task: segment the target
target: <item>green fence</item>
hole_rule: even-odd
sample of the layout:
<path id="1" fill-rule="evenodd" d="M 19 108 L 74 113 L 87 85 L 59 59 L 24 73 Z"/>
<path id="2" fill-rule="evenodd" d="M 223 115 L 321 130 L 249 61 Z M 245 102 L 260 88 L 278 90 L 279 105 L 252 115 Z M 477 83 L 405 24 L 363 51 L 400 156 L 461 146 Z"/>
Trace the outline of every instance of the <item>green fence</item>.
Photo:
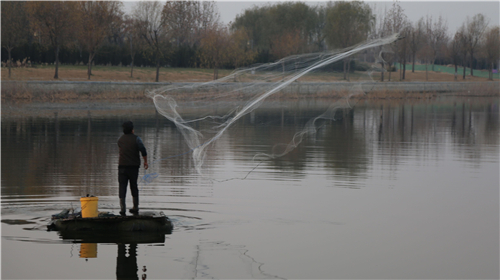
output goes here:
<path id="1" fill-rule="evenodd" d="M 441 65 L 434 65 L 434 70 L 435 72 L 439 72 L 453 74 L 455 73 L 455 68 L 453 67 L 449 67 Z M 488 78 L 489 74 L 487 70 L 480 70 L 474 69 L 474 76 L 479 77 Z M 425 71 L 425 65 L 415 65 L 415 70 L 418 71 Z M 458 75 L 461 76 L 463 75 L 463 67 L 458 67 Z M 496 79 L 500 79 L 500 73 L 493 73 L 493 78 Z M 412 69 L 412 65 L 411 64 L 407 64 L 406 66 L 406 70 L 410 70 Z M 466 75 L 469 76 L 470 74 L 470 68 L 466 68 Z M 432 65 L 428 65 L 428 71 L 432 71 Z M 400 65 L 398 62 L 395 67 L 399 70 Z"/>

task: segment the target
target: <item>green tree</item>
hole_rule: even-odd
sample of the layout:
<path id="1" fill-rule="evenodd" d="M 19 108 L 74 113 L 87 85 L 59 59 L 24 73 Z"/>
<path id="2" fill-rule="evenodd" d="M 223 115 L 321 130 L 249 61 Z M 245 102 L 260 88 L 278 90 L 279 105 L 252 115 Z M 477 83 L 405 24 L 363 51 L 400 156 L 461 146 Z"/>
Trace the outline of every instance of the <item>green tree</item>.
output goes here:
<path id="1" fill-rule="evenodd" d="M 249 35 L 251 48 L 262 53 L 272 51 L 272 47 L 276 42 L 276 38 L 291 33 L 298 32 L 301 44 L 300 49 L 306 51 L 311 51 L 321 49 L 324 37 L 321 33 L 323 30 L 323 26 L 319 20 L 324 20 L 324 14 L 319 14 L 322 9 L 318 8 L 314 8 L 302 2 L 284 2 L 278 4 L 256 7 L 247 10 L 242 14 L 237 16 L 231 27 L 233 31 L 237 29 L 244 28 Z"/>
<path id="2" fill-rule="evenodd" d="M 332 48 L 346 48 L 359 43 L 367 39 L 369 33 L 373 26 L 375 18 L 369 5 L 359 1 L 346 2 L 348 1 L 338 1 L 340 2 L 329 3 L 326 14 L 326 22 L 325 31 L 327 44 Z M 344 61 L 344 79 L 348 79 L 347 74 L 349 71 L 348 67 L 350 58 L 346 58 Z"/>
<path id="3" fill-rule="evenodd" d="M 305 49 L 307 45 L 313 41 L 316 16 L 316 10 L 303 2 L 284 2 L 272 6 L 269 10 L 269 15 L 272 25 L 267 27 L 269 28 L 271 37 L 269 41 L 272 43 L 274 39 L 278 36 L 285 34 L 298 33 L 300 40 L 302 43 L 301 48 Z"/>
<path id="4" fill-rule="evenodd" d="M 6 1 L 1 3 L 1 24 L 2 28 L 1 33 L 1 43 L 3 47 L 7 50 L 8 54 L 8 65 L 9 79 L 11 76 L 11 71 L 12 59 L 11 52 L 14 48 L 19 46 L 26 41 L 29 32 L 28 23 L 28 19 L 25 10 L 25 2 L 10 1 Z"/>
<path id="5" fill-rule="evenodd" d="M 270 26 L 272 25 L 270 17 L 268 16 L 270 7 L 266 6 L 260 7 L 254 6 L 253 8 L 245 10 L 242 15 L 237 15 L 234 22 L 231 26 L 232 30 L 243 28 L 247 31 L 250 37 L 251 44 L 251 48 L 257 50 L 269 50 L 270 42 Z"/>

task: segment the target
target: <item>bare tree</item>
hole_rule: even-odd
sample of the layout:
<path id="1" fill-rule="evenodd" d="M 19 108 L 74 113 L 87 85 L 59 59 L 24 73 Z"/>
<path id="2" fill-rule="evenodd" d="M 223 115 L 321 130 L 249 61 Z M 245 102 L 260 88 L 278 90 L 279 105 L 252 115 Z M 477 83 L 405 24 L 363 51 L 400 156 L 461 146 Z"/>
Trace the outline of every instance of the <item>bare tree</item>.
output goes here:
<path id="1" fill-rule="evenodd" d="M 198 7 L 201 3 L 197 1 L 188 0 L 186 1 L 167 1 L 162 10 L 162 16 L 165 22 L 165 28 L 170 35 L 170 36 L 177 46 L 194 44 L 194 39 L 196 27 L 196 22 L 200 15 L 198 15 L 199 10 Z"/>
<path id="2" fill-rule="evenodd" d="M 142 43 L 140 31 L 137 21 L 133 18 L 127 15 L 123 19 L 123 30 L 125 38 L 127 49 L 129 54 L 131 58 L 131 62 L 130 66 L 131 68 L 130 77 L 133 78 L 133 73 L 135 57 L 136 53 L 141 49 L 143 45 Z"/>
<path id="3" fill-rule="evenodd" d="M 376 11 L 374 14 L 374 27 L 368 35 L 368 39 L 374 39 L 384 37 L 386 34 L 385 25 L 384 27 L 385 18 L 387 15 L 387 11 L 384 7 L 384 12 L 380 11 L 380 8 L 377 8 L 376 4 L 371 5 L 372 11 Z M 384 57 L 387 57 L 387 52 L 391 52 L 386 45 L 367 50 L 372 53 L 373 57 L 374 55 L 375 64 L 380 64 L 381 70 L 380 77 L 380 81 L 384 82 L 384 75 L 387 62 L 385 61 Z"/>
<path id="4" fill-rule="evenodd" d="M 466 26 L 467 25 L 463 24 L 456 33 L 455 36 L 459 46 L 459 52 L 462 57 L 463 75 L 463 80 L 465 80 L 466 76 L 467 55 L 468 53 L 468 37 L 467 33 Z"/>
<path id="5" fill-rule="evenodd" d="M 215 1 L 202 1 L 197 5 L 195 6 L 197 10 L 195 20 L 195 37 L 196 43 L 200 43 L 200 40 L 204 37 L 204 33 L 208 30 L 213 28 L 214 24 L 220 24 L 220 15 L 217 8 Z"/>
<path id="6" fill-rule="evenodd" d="M 429 64 L 432 60 L 433 56 L 433 50 L 430 45 L 431 44 L 425 44 L 419 51 L 418 55 L 425 63 L 426 80 L 428 80 L 428 68 Z"/>
<path id="7" fill-rule="evenodd" d="M 79 27 L 80 27 L 78 39 L 80 45 L 84 47 L 89 52 L 88 67 L 87 75 L 89 80 L 91 76 L 92 63 L 95 56 L 105 39 L 110 35 L 113 24 L 117 24 L 121 20 L 123 12 L 121 10 L 123 6 L 122 2 L 112 1 L 78 1 L 78 13 L 80 17 Z"/>
<path id="8" fill-rule="evenodd" d="M 326 49 L 325 39 L 326 39 L 325 29 L 327 21 L 326 20 L 326 9 L 318 5 L 314 9 L 315 17 L 313 23 L 314 21 L 314 26 L 311 32 L 312 32 L 312 41 L 314 45 L 312 47 L 312 51 L 322 51 Z"/>
<path id="9" fill-rule="evenodd" d="M 394 2 L 391 9 L 386 13 L 383 24 L 384 28 L 384 34 L 386 35 L 396 33 L 404 33 L 408 26 L 408 21 L 403 9 L 398 2 Z M 391 78 L 391 73 L 393 64 L 397 61 L 402 62 L 406 56 L 406 52 L 408 49 L 406 45 L 406 40 L 400 40 L 389 45 L 390 50 L 387 54 L 385 58 L 389 65 L 389 82 Z"/>
<path id="10" fill-rule="evenodd" d="M 456 32 L 453 38 L 448 44 L 447 52 L 448 56 L 452 61 L 455 67 L 454 79 L 457 80 L 458 72 L 458 65 L 460 61 L 460 56 L 462 48 L 463 47 L 460 41 L 460 36 L 459 32 Z"/>
<path id="11" fill-rule="evenodd" d="M 142 1 L 137 3 L 133 10 L 133 15 L 138 24 L 138 27 L 140 31 L 141 37 L 146 43 L 154 55 L 156 64 L 156 76 L 155 81 L 159 82 L 159 76 L 160 62 L 162 58 L 165 58 L 164 48 L 168 42 L 167 31 L 162 14 L 163 7 L 160 1 Z"/>
<path id="12" fill-rule="evenodd" d="M 500 54 L 499 55 L 500 41 L 500 30 L 499 25 L 491 28 L 486 32 L 485 37 L 484 51 L 488 65 L 489 75 L 489 80 L 493 80 L 493 75 L 492 71 L 495 63 L 498 63 L 499 58 Z"/>
<path id="13" fill-rule="evenodd" d="M 470 75 L 473 76 L 473 66 L 474 54 L 477 50 L 480 43 L 483 38 L 488 25 L 488 22 L 482 14 L 477 14 L 471 19 L 467 17 L 465 30 L 467 39 L 467 44 L 470 57 Z"/>
<path id="14" fill-rule="evenodd" d="M 75 13 L 76 9 L 76 2 L 66 1 L 28 1 L 26 4 L 26 9 L 29 16 L 32 29 L 40 32 L 40 36 L 49 41 L 55 53 L 55 72 L 54 79 L 58 79 L 59 56 L 60 48 L 71 40 L 71 38 L 74 33 L 74 28 L 76 25 L 77 14 Z"/>
<path id="15" fill-rule="evenodd" d="M 1 24 L 2 28 L 1 33 L 1 45 L 7 50 L 8 54 L 8 65 L 9 79 L 11 76 L 11 67 L 12 63 L 11 50 L 25 42 L 29 32 L 28 25 L 28 19 L 25 10 L 25 2 L 10 1 L 6 1 L 1 3 Z"/>
<path id="16" fill-rule="evenodd" d="M 425 29 L 424 18 L 421 18 L 419 21 L 411 26 L 410 32 L 408 40 L 409 40 L 409 49 L 411 54 L 412 66 L 412 72 L 416 71 L 415 70 L 416 55 L 423 46 L 425 42 Z"/>
<path id="17" fill-rule="evenodd" d="M 200 46 L 202 38 L 206 35 L 207 30 L 220 20 L 215 2 L 186 0 L 187 1 L 167 1 L 163 8 L 162 15 L 165 22 L 165 27 L 166 31 L 169 35 L 170 41 L 172 43 L 173 51 L 192 50 Z M 191 62 L 196 65 L 199 61 L 199 60 L 195 58 Z"/>
<path id="18" fill-rule="evenodd" d="M 410 22 L 406 20 L 403 24 L 402 28 L 399 33 L 405 39 L 399 41 L 395 43 L 398 44 L 398 57 L 400 65 L 400 80 L 405 80 L 406 66 L 407 60 L 409 56 L 410 52 L 410 41 L 409 37 L 410 37 L 411 26 Z"/>
<path id="19" fill-rule="evenodd" d="M 448 39 L 447 34 L 447 23 L 440 15 L 437 21 L 433 21 L 432 16 L 426 16 L 426 28 L 427 42 L 432 51 L 431 50 L 431 54 L 430 61 L 432 65 L 432 71 L 434 71 L 434 67 L 435 61 L 443 47 L 447 43 Z"/>

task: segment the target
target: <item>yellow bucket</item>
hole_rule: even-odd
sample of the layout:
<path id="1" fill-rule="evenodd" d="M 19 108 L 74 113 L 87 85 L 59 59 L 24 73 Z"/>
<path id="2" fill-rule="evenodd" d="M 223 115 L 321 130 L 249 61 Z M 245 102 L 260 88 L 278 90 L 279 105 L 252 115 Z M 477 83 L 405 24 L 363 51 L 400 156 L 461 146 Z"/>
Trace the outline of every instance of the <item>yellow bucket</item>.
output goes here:
<path id="1" fill-rule="evenodd" d="M 88 218 L 97 217 L 98 215 L 98 197 L 82 197 L 80 198 L 82 213 L 82 218 Z"/>
<path id="2" fill-rule="evenodd" d="M 80 258 L 96 258 L 97 256 L 97 243 L 81 243 L 80 252 Z"/>

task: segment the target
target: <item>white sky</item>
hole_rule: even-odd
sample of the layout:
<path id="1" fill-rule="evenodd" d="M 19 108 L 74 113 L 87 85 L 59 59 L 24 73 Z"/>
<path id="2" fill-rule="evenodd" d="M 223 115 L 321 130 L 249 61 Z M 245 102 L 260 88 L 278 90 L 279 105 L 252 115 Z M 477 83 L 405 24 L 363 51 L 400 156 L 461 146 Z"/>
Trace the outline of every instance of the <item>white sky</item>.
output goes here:
<path id="1" fill-rule="evenodd" d="M 447 21 L 449 34 L 454 34 L 457 29 L 465 22 L 467 16 L 471 18 L 476 14 L 481 13 L 487 17 L 490 21 L 490 26 L 496 25 L 500 25 L 500 1 L 421 1 L 406 1 L 402 0 L 400 4 L 410 21 L 415 22 L 428 14 L 437 19 L 440 15 Z M 245 1 L 237 0 L 225 1 L 216 1 L 221 15 L 221 19 L 224 23 L 228 23 L 234 20 L 237 15 L 243 13 L 245 9 L 251 8 L 255 5 L 260 6 L 270 3 L 275 3 L 279 1 Z M 364 1 L 372 5 L 376 5 L 375 13 L 384 13 L 384 6 L 389 10 L 394 1 Z M 306 1 L 305 2 L 313 6 L 320 4 L 325 6 L 327 1 Z M 125 4 L 126 12 L 130 12 L 131 8 L 136 3 L 127 1 Z"/>

